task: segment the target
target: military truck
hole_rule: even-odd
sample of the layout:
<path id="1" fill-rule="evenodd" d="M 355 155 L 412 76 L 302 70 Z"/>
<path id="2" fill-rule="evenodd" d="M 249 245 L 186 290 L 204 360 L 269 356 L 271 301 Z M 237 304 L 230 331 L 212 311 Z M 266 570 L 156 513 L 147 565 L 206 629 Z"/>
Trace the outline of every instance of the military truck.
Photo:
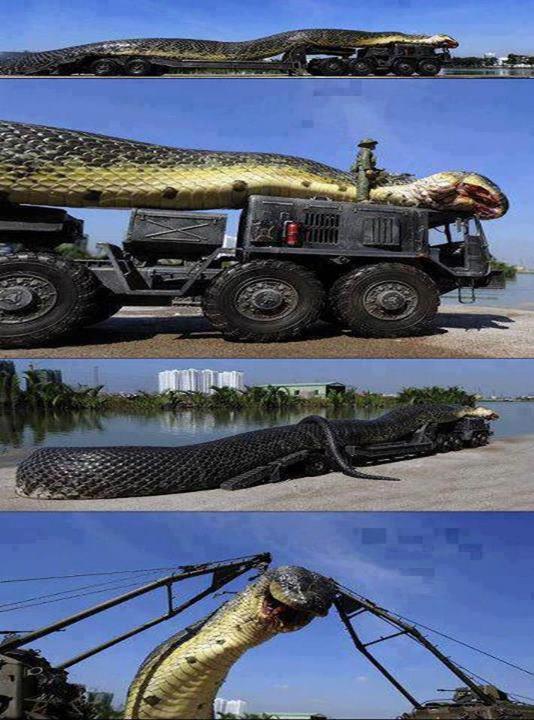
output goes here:
<path id="1" fill-rule="evenodd" d="M 0 208 L 0 242 L 8 239 L 18 250 L 0 257 L 0 345 L 4 347 L 31 347 L 46 344 L 77 329 L 103 321 L 125 305 L 170 305 L 183 303 L 185 298 L 200 300 L 205 317 L 228 339 L 261 342 L 284 341 L 301 335 L 321 318 L 365 337 L 391 338 L 422 333 L 433 324 L 442 295 L 456 289 L 462 302 L 474 301 L 477 288 L 504 287 L 504 274 L 491 269 L 491 257 L 481 221 L 468 215 L 380 204 L 251 196 L 241 214 L 236 238 L 228 237 L 226 214 L 134 209 L 123 244 L 101 243 L 101 257 L 71 260 L 54 251 L 58 240 L 69 243 L 84 234 L 80 221 L 65 212 L 19 205 Z"/>
<path id="2" fill-rule="evenodd" d="M 492 685 L 479 685 L 478 688 L 485 697 L 485 702 L 471 689 L 467 687 L 460 687 L 448 692 L 452 692 L 452 698 L 448 700 L 439 699 L 428 701 L 412 711 L 401 716 L 401 720 L 503 720 L 525 720 L 534 719 L 534 706 L 524 703 L 512 700 L 507 693 Z"/>
<path id="3" fill-rule="evenodd" d="M 287 75 L 354 76 L 391 74 L 401 76 L 421 75 L 419 76 L 436 76 L 452 56 L 446 47 L 433 47 L 422 44 L 389 43 L 381 46 L 372 46 L 358 49 L 354 48 L 333 47 L 327 50 L 313 46 L 291 49 L 278 57 L 260 60 L 225 61 L 176 59 L 159 55 L 149 56 L 93 54 L 89 52 L 73 61 L 66 55 L 63 61 L 57 58 L 45 67 L 33 72 L 29 70 L 23 74 L 71 76 L 77 74 L 100 76 L 160 76 L 164 74 L 191 73 L 281 73 Z M 0 75 L 2 58 L 23 60 L 27 54 L 30 67 L 32 53 L 2 52 L 0 56 Z"/>

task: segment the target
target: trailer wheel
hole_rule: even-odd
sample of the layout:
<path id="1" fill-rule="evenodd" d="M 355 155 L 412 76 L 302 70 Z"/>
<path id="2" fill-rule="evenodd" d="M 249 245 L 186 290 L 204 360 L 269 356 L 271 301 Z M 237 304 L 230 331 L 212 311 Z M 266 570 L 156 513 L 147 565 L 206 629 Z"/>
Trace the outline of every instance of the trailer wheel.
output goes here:
<path id="1" fill-rule="evenodd" d="M 277 342 L 294 338 L 319 319 L 325 303 L 325 291 L 322 284 L 313 272 L 295 263 L 283 261 L 263 260 L 254 261 L 222 271 L 207 289 L 202 302 L 203 311 L 207 319 L 229 339 L 257 342 Z"/>
<path id="2" fill-rule="evenodd" d="M 127 62 L 126 67 L 128 74 L 132 76 L 148 76 L 152 74 L 152 64 L 148 61 L 143 58 L 133 58 Z"/>
<path id="3" fill-rule="evenodd" d="M 0 257 L 0 347 L 33 347 L 43 345 L 79 326 L 97 300 L 101 285 L 91 271 L 84 265 L 55 255 L 42 253 L 20 253 Z"/>
<path id="4" fill-rule="evenodd" d="M 335 76 L 346 75 L 348 71 L 348 65 L 343 59 L 336 57 L 329 58 L 313 58 L 308 64 L 307 69 L 310 74 L 318 76 Z"/>
<path id="5" fill-rule="evenodd" d="M 95 75 L 100 76 L 107 76 L 111 75 L 120 74 L 121 69 L 119 64 L 113 60 L 108 58 L 100 58 L 93 61 L 89 66 L 89 72 Z"/>
<path id="6" fill-rule="evenodd" d="M 431 59 L 427 59 L 419 62 L 417 66 L 417 71 L 420 75 L 425 76 L 435 76 L 440 72 L 441 68 L 441 63 L 435 60 Z"/>
<path id="7" fill-rule="evenodd" d="M 424 272 L 411 266 L 398 263 L 381 263 L 376 265 L 368 265 L 355 269 L 340 277 L 332 286 L 329 296 L 329 301 L 332 312 L 342 326 L 363 337 L 399 337 L 421 333 L 434 321 L 440 301 L 439 291 L 433 280 Z"/>
<path id="8" fill-rule="evenodd" d="M 410 76 L 414 74 L 415 68 L 413 64 L 409 60 L 401 59 L 394 62 L 392 68 L 393 73 L 400 76 Z"/>
<path id="9" fill-rule="evenodd" d="M 371 61 L 364 59 L 356 59 L 348 61 L 348 70 L 350 75 L 359 76 L 367 76 L 375 73 L 376 69 L 374 65 Z"/>

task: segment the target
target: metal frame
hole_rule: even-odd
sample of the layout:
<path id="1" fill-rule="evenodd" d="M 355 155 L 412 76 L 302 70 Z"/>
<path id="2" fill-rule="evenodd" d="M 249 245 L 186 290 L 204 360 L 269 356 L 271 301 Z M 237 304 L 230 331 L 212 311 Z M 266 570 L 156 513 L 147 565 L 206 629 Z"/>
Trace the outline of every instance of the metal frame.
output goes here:
<path id="1" fill-rule="evenodd" d="M 354 645 L 379 672 L 417 709 L 424 707 L 374 656 L 368 649 L 369 647 L 394 638 L 405 635 L 409 637 L 428 651 L 475 694 L 482 704 L 492 706 L 497 704 L 496 700 L 485 692 L 464 672 L 446 656 L 414 626 L 396 616 L 362 596 L 337 584 L 338 592 L 334 601 L 337 612 Z M 368 642 L 363 642 L 353 623 L 354 619 L 365 613 L 369 613 L 396 629 L 396 631 Z"/>
<path id="2" fill-rule="evenodd" d="M 160 588 L 166 588 L 167 610 L 164 614 L 153 619 L 65 661 L 55 666 L 55 669 L 65 669 L 74 665 L 145 630 L 174 617 L 251 569 L 257 569 L 261 572 L 266 570 L 271 561 L 270 552 L 235 559 L 182 567 L 182 572 L 170 575 L 94 606 L 27 634 L 19 638 L 12 638 L 0 644 L 0 655 L 52 634 L 102 612 Z M 212 574 L 211 582 L 208 587 L 177 607 L 173 605 L 172 589 L 173 585 L 184 580 Z"/>

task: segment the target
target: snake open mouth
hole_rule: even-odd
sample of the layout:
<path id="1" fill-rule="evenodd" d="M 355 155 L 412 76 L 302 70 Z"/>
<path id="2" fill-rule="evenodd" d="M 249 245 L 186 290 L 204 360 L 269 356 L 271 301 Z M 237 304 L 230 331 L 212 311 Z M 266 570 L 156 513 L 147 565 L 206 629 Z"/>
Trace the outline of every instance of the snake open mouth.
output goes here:
<path id="1" fill-rule="evenodd" d="M 276 599 L 270 591 L 267 591 L 263 600 L 261 608 L 262 619 L 276 626 L 278 630 L 289 632 L 300 628 L 309 623 L 314 617 L 316 613 L 300 609 L 295 608 L 285 602 Z"/>
<path id="2" fill-rule="evenodd" d="M 473 209 L 475 214 L 482 219 L 495 219 L 503 216 L 507 211 L 509 206 L 508 201 L 504 195 L 496 189 L 495 191 L 476 183 L 465 180 L 459 185 L 458 190 L 460 196 L 469 200 Z"/>

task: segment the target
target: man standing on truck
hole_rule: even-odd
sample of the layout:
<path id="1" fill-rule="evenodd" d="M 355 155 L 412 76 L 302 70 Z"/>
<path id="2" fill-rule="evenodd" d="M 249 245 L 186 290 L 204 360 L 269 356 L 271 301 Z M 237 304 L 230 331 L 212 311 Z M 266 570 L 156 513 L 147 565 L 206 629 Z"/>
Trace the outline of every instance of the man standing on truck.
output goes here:
<path id="1" fill-rule="evenodd" d="M 351 172 L 356 175 L 357 195 L 357 202 L 368 201 L 372 182 L 377 177 L 376 156 L 374 151 L 378 143 L 372 139 L 364 139 L 358 143 L 359 150 L 355 161 L 351 167 Z"/>

